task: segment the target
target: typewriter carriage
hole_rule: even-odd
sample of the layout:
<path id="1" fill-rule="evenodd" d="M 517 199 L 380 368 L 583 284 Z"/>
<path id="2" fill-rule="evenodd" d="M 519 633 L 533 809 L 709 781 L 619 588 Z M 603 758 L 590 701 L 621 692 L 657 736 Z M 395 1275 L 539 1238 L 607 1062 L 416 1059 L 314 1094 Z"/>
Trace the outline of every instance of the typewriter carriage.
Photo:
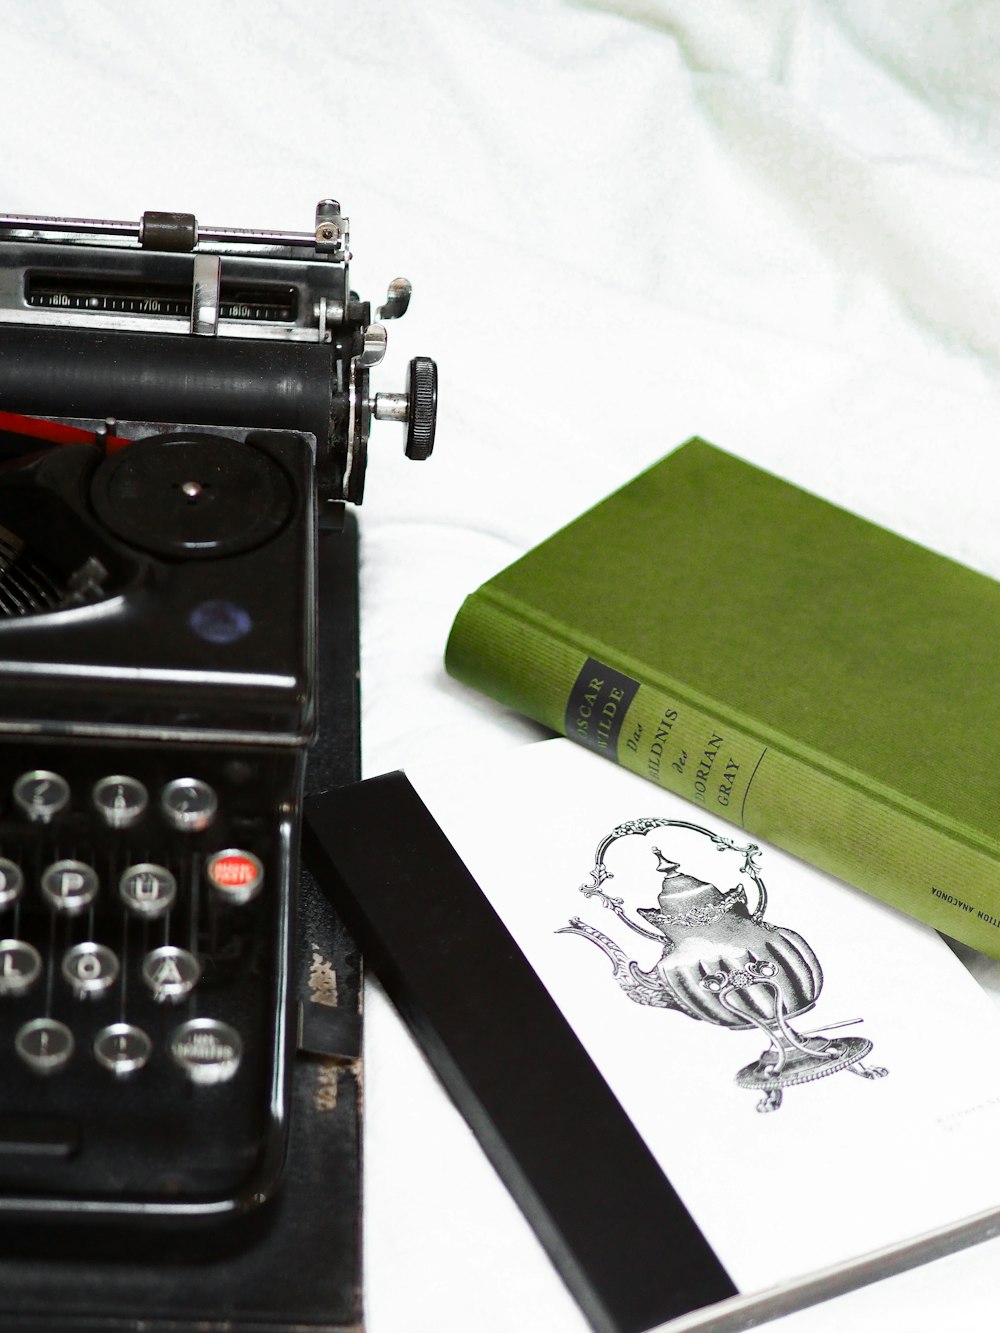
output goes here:
<path id="1" fill-rule="evenodd" d="M 370 305 L 349 289 L 349 225 L 335 200 L 317 204 L 314 230 L 307 233 L 200 227 L 191 214 L 147 212 L 138 223 L 0 215 L 0 406 L 39 417 L 155 421 L 307 431 L 315 437 L 317 492 L 324 507 L 362 501 L 371 417 L 406 422 L 408 456 L 425 459 L 434 447 L 437 368 L 428 358 L 413 358 L 407 392 L 371 395 L 370 372 L 383 358 L 387 340 L 384 323 L 372 322 Z M 382 322 L 405 315 L 412 292 L 406 279 L 394 279 L 377 314 Z"/>

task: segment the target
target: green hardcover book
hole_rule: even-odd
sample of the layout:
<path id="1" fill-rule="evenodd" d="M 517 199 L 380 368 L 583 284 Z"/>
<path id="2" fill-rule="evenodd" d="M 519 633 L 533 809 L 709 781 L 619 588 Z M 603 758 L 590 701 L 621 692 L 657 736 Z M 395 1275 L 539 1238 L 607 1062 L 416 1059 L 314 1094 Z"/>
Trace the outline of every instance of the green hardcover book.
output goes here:
<path id="1" fill-rule="evenodd" d="M 450 635 L 445 662 L 454 677 L 996 958 L 1000 949 L 1000 584 L 846 512 L 700 440 L 693 439 L 483 585 L 464 602 Z"/>

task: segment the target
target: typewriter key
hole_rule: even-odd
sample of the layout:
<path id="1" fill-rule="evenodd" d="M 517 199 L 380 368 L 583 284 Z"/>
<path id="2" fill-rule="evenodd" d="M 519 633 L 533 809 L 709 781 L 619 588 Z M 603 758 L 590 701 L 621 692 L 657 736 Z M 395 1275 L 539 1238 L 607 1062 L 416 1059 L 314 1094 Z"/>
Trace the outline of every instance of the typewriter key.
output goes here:
<path id="1" fill-rule="evenodd" d="M 170 1043 L 170 1055 L 193 1083 L 204 1086 L 222 1083 L 231 1079 L 238 1069 L 242 1053 L 242 1042 L 236 1030 L 226 1023 L 211 1018 L 198 1018 L 183 1024 L 175 1031 Z"/>
<path id="2" fill-rule="evenodd" d="M 0 858 L 0 909 L 7 907 L 17 900 L 23 891 L 24 882 L 23 873 L 17 864 L 6 858 Z"/>
<path id="3" fill-rule="evenodd" d="M 0 996 L 20 995 L 30 990 L 42 973 L 42 959 L 37 949 L 28 942 L 15 939 L 0 940 Z"/>
<path id="4" fill-rule="evenodd" d="M 191 778 L 182 778 L 171 782 L 164 788 L 161 798 L 161 807 L 169 823 L 178 830 L 190 832 L 200 832 L 211 824 L 217 809 L 217 798 L 215 792 L 207 783 Z"/>
<path id="5" fill-rule="evenodd" d="M 165 945 L 151 951 L 143 960 L 141 970 L 143 980 L 156 1002 L 177 1002 L 189 994 L 200 978 L 201 966 L 196 956 L 179 946 Z"/>
<path id="6" fill-rule="evenodd" d="M 94 869 L 81 861 L 68 859 L 54 862 L 44 870 L 41 877 L 42 894 L 57 911 L 72 915 L 83 911 L 96 897 L 99 887 L 98 876 Z"/>
<path id="7" fill-rule="evenodd" d="M 115 774 L 100 779 L 93 788 L 92 798 L 96 808 L 110 828 L 121 829 L 129 827 L 137 821 L 145 810 L 148 799 L 146 788 L 137 778 Z"/>
<path id="8" fill-rule="evenodd" d="M 147 1062 L 152 1050 L 152 1043 L 149 1037 L 141 1028 L 122 1022 L 110 1025 L 98 1033 L 93 1044 L 93 1053 L 98 1062 L 117 1076 L 127 1075 L 143 1067 Z"/>
<path id="9" fill-rule="evenodd" d="M 264 875 L 263 865 L 258 857 L 251 853 L 240 849 L 228 849 L 214 853 L 206 862 L 206 875 L 220 900 L 235 905 L 242 905 L 251 901 L 257 894 L 262 886 Z"/>
<path id="10" fill-rule="evenodd" d="M 75 1044 L 72 1033 L 66 1025 L 54 1019 L 42 1017 L 26 1022 L 18 1031 L 15 1037 L 15 1049 L 22 1060 L 36 1073 L 50 1073 L 65 1065 L 72 1056 Z"/>
<path id="11" fill-rule="evenodd" d="M 55 773 L 45 770 L 35 770 L 21 775 L 13 786 L 13 799 L 32 822 L 48 823 L 69 803 L 70 789 L 65 779 Z"/>
<path id="12" fill-rule="evenodd" d="M 93 998 L 106 992 L 115 982 L 119 973 L 118 959 L 112 950 L 104 945 L 92 942 L 84 942 L 73 946 L 63 957 L 61 968 L 64 977 L 71 987 L 75 996 L 80 999 Z"/>
<path id="13" fill-rule="evenodd" d="M 170 909 L 176 896 L 177 886 L 174 876 L 166 867 L 151 863 L 142 863 L 128 867 L 119 879 L 119 895 L 131 912 L 148 919 L 160 917 Z"/>

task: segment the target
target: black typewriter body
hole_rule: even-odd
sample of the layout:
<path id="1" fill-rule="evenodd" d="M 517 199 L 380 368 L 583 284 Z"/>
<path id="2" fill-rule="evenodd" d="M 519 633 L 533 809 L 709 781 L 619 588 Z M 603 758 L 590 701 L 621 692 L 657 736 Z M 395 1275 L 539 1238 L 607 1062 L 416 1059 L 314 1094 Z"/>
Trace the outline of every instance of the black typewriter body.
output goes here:
<path id="1" fill-rule="evenodd" d="M 347 223 L 332 200 L 321 201 L 312 234 L 200 230 L 189 215 L 147 214 L 140 224 L 0 217 L 0 1227 L 205 1228 L 251 1213 L 281 1193 L 295 1060 L 305 1024 L 296 970 L 299 820 L 307 758 L 317 730 L 317 542 L 362 495 L 368 430 L 375 415 L 406 423 L 409 456 L 426 458 L 433 444 L 437 376 L 432 362 L 416 358 L 407 393 L 370 395 L 369 371 L 381 358 L 386 332 L 348 287 Z M 383 320 L 405 312 L 410 286 L 397 279 L 379 313 Z"/>

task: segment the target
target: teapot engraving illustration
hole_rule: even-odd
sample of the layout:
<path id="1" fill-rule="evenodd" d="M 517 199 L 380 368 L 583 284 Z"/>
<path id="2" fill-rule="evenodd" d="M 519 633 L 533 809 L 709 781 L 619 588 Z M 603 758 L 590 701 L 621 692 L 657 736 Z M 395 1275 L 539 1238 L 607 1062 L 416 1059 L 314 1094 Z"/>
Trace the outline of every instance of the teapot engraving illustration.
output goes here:
<path id="1" fill-rule="evenodd" d="M 810 1033 L 797 1032 L 789 1021 L 812 1010 L 823 987 L 823 972 L 813 948 L 799 932 L 766 921 L 767 894 L 758 863 L 760 849 L 752 843 L 743 847 L 696 824 L 663 818 L 643 818 L 621 824 L 599 843 L 590 882 L 579 887 L 584 896 L 597 899 L 633 932 L 661 946 L 660 958 L 650 967 L 643 970 L 615 940 L 576 916 L 558 931 L 588 938 L 610 958 L 614 977 L 625 994 L 637 1004 L 675 1010 L 695 1020 L 731 1029 L 760 1029 L 769 1043 L 757 1061 L 736 1072 L 736 1084 L 763 1092 L 758 1111 L 777 1110 L 785 1087 L 815 1081 L 845 1068 L 865 1078 L 883 1078 L 888 1070 L 862 1064 L 873 1044 L 865 1037 L 824 1036 L 825 1032 L 861 1021 L 827 1025 Z M 602 886 L 613 877 L 604 860 L 617 839 L 671 827 L 689 830 L 711 839 L 717 850 L 733 852 L 742 857 L 741 870 L 754 884 L 757 900 L 752 909 L 742 882 L 726 892 L 688 872 L 656 846 L 652 850 L 661 884 L 656 907 L 636 907 L 644 926 L 627 915 L 622 898 L 609 896 Z"/>

